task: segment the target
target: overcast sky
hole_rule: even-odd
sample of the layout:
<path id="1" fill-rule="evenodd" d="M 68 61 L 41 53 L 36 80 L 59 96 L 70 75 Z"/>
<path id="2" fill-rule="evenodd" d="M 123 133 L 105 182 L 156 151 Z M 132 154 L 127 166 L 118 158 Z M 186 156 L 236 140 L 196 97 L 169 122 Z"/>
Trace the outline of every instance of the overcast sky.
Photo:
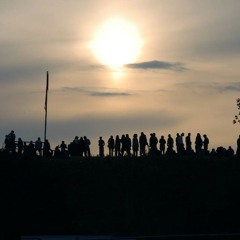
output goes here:
<path id="1" fill-rule="evenodd" d="M 44 128 L 44 110 L 46 71 L 49 71 L 48 136 L 53 148 L 63 140 L 68 143 L 76 136 L 88 136 L 91 140 L 94 154 L 97 154 L 97 140 L 101 135 L 106 142 L 109 136 L 145 132 L 149 138 L 150 133 L 155 132 L 158 138 L 162 135 L 166 136 L 170 133 L 175 137 L 177 132 L 192 133 L 192 140 L 195 141 L 196 133 L 207 134 L 210 140 L 210 148 L 221 146 L 227 147 L 231 145 L 235 150 L 240 126 L 232 124 L 233 117 L 238 112 L 235 102 L 239 96 L 240 86 L 240 0 L 123 0 L 119 1 L 105 0 L 72 1 L 50 0 L 14 0 L 10 1 L 0 1 L 0 20 L 1 24 L 0 45 L 0 113 L 0 139 L 3 144 L 5 135 L 14 129 L 16 136 L 26 140 L 35 140 L 40 136 L 43 140 Z M 106 21 L 117 17 L 135 26 L 142 41 L 140 55 L 132 62 L 126 63 L 120 70 L 105 66 L 89 48 L 89 44 L 95 39 L 96 33 Z"/>

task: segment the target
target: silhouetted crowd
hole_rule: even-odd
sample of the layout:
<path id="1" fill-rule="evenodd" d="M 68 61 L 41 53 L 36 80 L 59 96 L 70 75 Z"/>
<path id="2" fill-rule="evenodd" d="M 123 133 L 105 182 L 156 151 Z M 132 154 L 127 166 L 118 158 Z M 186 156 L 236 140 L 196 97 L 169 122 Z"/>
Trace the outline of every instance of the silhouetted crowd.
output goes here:
<path id="1" fill-rule="evenodd" d="M 217 156 L 234 156 L 234 151 L 230 145 L 228 149 L 226 149 L 223 147 L 219 147 L 215 150 L 216 149 L 209 150 L 209 139 L 205 133 L 202 138 L 199 132 L 195 139 L 195 152 L 192 146 L 191 133 L 189 133 L 184 139 L 184 133 L 181 134 L 177 133 L 175 140 L 174 140 L 170 133 L 165 140 L 165 136 L 162 136 L 158 139 L 155 133 L 151 133 L 148 141 L 147 136 L 143 132 L 142 131 L 138 139 L 138 134 L 133 134 L 132 140 L 128 134 L 121 136 L 121 139 L 118 134 L 115 139 L 111 135 L 107 142 L 108 152 L 108 156 L 138 156 L 155 155 L 159 156 L 168 155 L 189 155 L 210 156 L 208 155 Z M 105 143 L 101 136 L 99 139 L 99 156 L 104 158 L 104 149 Z M 238 149 L 237 153 L 240 154 L 240 136 L 238 142 Z M 174 146 L 176 147 L 174 150 Z"/>
<path id="2" fill-rule="evenodd" d="M 129 134 L 116 135 L 116 137 L 110 136 L 106 145 L 102 137 L 100 135 L 98 142 L 99 152 L 98 157 L 105 157 L 105 149 L 107 146 L 108 152 L 107 156 L 113 157 L 128 156 L 138 157 L 139 156 L 154 155 L 158 156 L 169 155 L 177 155 L 182 156 L 187 155 L 210 156 L 217 156 L 221 157 L 225 156 L 232 157 L 235 155 L 234 151 L 230 145 L 227 149 L 223 147 L 219 147 L 216 149 L 209 150 L 209 137 L 204 133 L 203 138 L 199 132 L 197 134 L 193 145 L 191 138 L 191 133 L 188 133 L 186 137 L 185 137 L 184 133 L 177 133 L 175 139 L 169 133 L 166 139 L 163 135 L 158 139 L 155 133 L 151 133 L 149 139 L 147 137 L 142 131 L 139 137 L 136 133 L 130 138 Z M 5 136 L 4 148 L 2 150 L 9 154 L 15 154 L 29 156 L 37 155 L 38 156 L 62 158 L 70 157 L 91 157 L 91 149 L 90 151 L 91 141 L 86 136 L 82 137 L 76 136 L 70 144 L 67 144 L 63 141 L 52 150 L 49 141 L 46 139 L 43 143 L 39 136 L 35 142 L 31 141 L 27 142 L 18 137 L 17 141 L 15 133 L 13 130 Z M 237 143 L 237 147 L 236 156 L 240 156 L 240 134 Z"/>

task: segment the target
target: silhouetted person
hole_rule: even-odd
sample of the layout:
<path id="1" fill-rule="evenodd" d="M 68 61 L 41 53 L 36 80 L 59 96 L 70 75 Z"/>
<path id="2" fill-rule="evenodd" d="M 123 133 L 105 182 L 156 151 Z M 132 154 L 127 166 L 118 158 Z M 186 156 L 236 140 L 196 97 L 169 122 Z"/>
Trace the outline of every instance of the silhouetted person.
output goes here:
<path id="1" fill-rule="evenodd" d="M 161 136 L 160 140 L 159 138 L 160 148 L 160 152 L 163 156 L 165 153 L 165 152 L 166 146 L 165 148 L 166 144 L 166 139 L 165 141 L 164 136 Z"/>
<path id="2" fill-rule="evenodd" d="M 68 149 L 71 156 L 77 156 L 79 152 L 79 139 L 78 141 L 79 137 L 77 136 L 76 135 L 74 139 L 70 144 L 69 149 Z"/>
<path id="3" fill-rule="evenodd" d="M 177 153 L 180 155 L 183 155 L 185 150 L 184 147 L 183 139 L 184 135 L 184 133 L 181 134 L 181 135 L 177 133 L 176 142 L 177 149 Z"/>
<path id="4" fill-rule="evenodd" d="M 59 147 L 62 153 L 65 153 L 67 150 L 67 146 L 64 141 L 62 141 Z"/>
<path id="5" fill-rule="evenodd" d="M 79 142 L 78 140 L 78 145 L 79 153 L 80 157 L 83 157 L 84 150 L 85 146 L 85 142 L 83 137 L 80 137 Z"/>
<path id="6" fill-rule="evenodd" d="M 16 136 L 14 131 L 12 130 L 8 135 L 9 141 L 10 141 L 14 142 L 12 141 L 16 142 L 15 141 Z"/>
<path id="7" fill-rule="evenodd" d="M 148 146 L 147 138 L 145 134 L 142 132 L 141 133 L 141 134 L 139 138 L 140 152 L 140 156 L 145 156 L 146 154 L 146 146 Z"/>
<path id="8" fill-rule="evenodd" d="M 126 151 L 126 138 L 124 134 L 123 134 L 121 138 L 121 155 L 124 156 L 124 154 Z"/>
<path id="9" fill-rule="evenodd" d="M 108 140 L 109 156 L 113 157 L 111 156 L 113 156 L 114 146 L 115 145 L 113 136 L 110 136 L 110 138 Z"/>
<path id="10" fill-rule="evenodd" d="M 234 156 L 234 151 L 230 145 L 229 148 L 228 148 L 226 153 L 228 157 L 233 158 Z"/>
<path id="11" fill-rule="evenodd" d="M 63 156 L 63 157 L 68 155 L 67 146 L 64 141 L 62 141 L 59 147 L 60 151 L 60 155 Z"/>
<path id="12" fill-rule="evenodd" d="M 226 152 L 227 152 L 226 148 L 225 148 L 221 146 L 219 147 L 218 147 L 216 151 L 216 155 L 219 157 L 223 157 L 226 156 Z"/>
<path id="13" fill-rule="evenodd" d="M 210 156 L 211 156 L 215 157 L 217 154 L 215 148 L 212 148 L 211 153 L 210 151 Z"/>
<path id="14" fill-rule="evenodd" d="M 121 141 L 118 134 L 117 136 L 116 134 L 115 145 L 115 156 L 117 157 L 121 155 Z"/>
<path id="15" fill-rule="evenodd" d="M 168 134 L 167 145 L 167 154 L 173 154 L 174 152 L 173 148 L 174 144 L 174 141 L 171 135 L 172 134 Z"/>
<path id="16" fill-rule="evenodd" d="M 18 138 L 18 143 L 17 144 L 18 150 L 18 154 L 21 155 L 22 155 L 24 147 L 24 144 L 21 138 Z"/>
<path id="17" fill-rule="evenodd" d="M 43 145 L 41 140 L 39 136 L 38 138 L 35 142 L 35 149 L 36 153 L 40 156 L 42 156 L 42 145 Z"/>
<path id="18" fill-rule="evenodd" d="M 191 133 L 188 133 L 188 134 L 185 139 L 186 146 L 186 150 L 188 153 L 192 152 L 192 146 L 191 137 Z"/>
<path id="19" fill-rule="evenodd" d="M 196 139 L 195 142 L 195 150 L 197 155 L 199 155 L 201 153 L 202 149 L 203 142 L 201 137 L 200 133 L 197 133 Z"/>
<path id="20" fill-rule="evenodd" d="M 43 150 L 43 156 L 48 157 L 52 157 L 52 152 L 49 141 L 46 139 L 44 143 Z"/>
<path id="21" fill-rule="evenodd" d="M 14 131 L 12 130 L 9 134 L 5 136 L 5 147 L 7 152 L 9 153 L 12 152 L 10 153 L 15 153 L 16 151 L 15 137 L 16 138 Z"/>
<path id="22" fill-rule="evenodd" d="M 137 134 L 134 134 L 133 137 L 132 142 L 133 156 L 136 156 L 134 157 L 138 156 L 139 146 L 138 138 Z"/>
<path id="23" fill-rule="evenodd" d="M 176 139 L 175 140 L 177 153 L 179 154 L 179 139 L 180 135 L 178 132 L 176 135 Z"/>
<path id="24" fill-rule="evenodd" d="M 26 142 L 24 142 L 23 150 L 24 148 L 23 155 L 26 156 L 31 156 L 32 154 L 31 144 L 29 148 L 29 144 L 28 146 Z M 34 147 L 33 148 L 34 150 Z"/>
<path id="25" fill-rule="evenodd" d="M 29 145 L 28 146 L 28 150 L 30 155 L 32 156 L 36 154 L 35 149 L 35 147 L 33 141 L 30 141 Z"/>
<path id="26" fill-rule="evenodd" d="M 207 155 L 208 153 L 209 138 L 208 138 L 206 134 L 203 135 L 203 140 L 204 154 Z"/>
<path id="27" fill-rule="evenodd" d="M 126 139 L 125 137 L 126 145 L 126 152 L 128 156 L 131 156 L 131 140 L 128 133 L 127 135 L 126 133 Z"/>
<path id="28" fill-rule="evenodd" d="M 153 154 L 157 154 L 157 146 L 158 140 L 155 133 L 151 133 L 150 136 L 149 143 L 152 155 Z"/>
<path id="29" fill-rule="evenodd" d="M 61 157 L 61 153 L 60 148 L 59 146 L 56 146 L 54 152 L 54 157 L 56 158 L 60 158 Z"/>
<path id="30" fill-rule="evenodd" d="M 99 150 L 99 155 L 100 157 L 104 157 L 104 149 L 105 143 L 101 136 L 100 137 L 98 142 Z"/>
<path id="31" fill-rule="evenodd" d="M 85 136 L 83 137 L 84 141 L 84 153 L 85 157 L 91 157 L 90 145 L 91 143 L 89 139 Z"/>
<path id="32" fill-rule="evenodd" d="M 240 157 L 240 134 L 237 140 L 237 150 L 236 155 Z"/>

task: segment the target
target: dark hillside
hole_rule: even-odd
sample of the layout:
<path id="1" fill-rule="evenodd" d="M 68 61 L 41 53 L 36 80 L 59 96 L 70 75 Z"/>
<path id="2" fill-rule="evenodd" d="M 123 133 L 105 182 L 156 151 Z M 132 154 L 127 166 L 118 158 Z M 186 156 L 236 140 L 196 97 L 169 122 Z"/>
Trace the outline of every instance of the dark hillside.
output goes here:
<path id="1" fill-rule="evenodd" d="M 206 158 L 200 159 L 182 158 L 178 157 L 166 159 L 151 158 L 113 158 L 69 159 L 65 160 L 47 159 L 4 159 L 0 161 L 1 212 L 0 216 L 2 229 L 24 235 L 51 234 L 75 234 L 79 235 L 110 234 L 144 235 L 165 234 L 239 232 L 240 228 L 239 218 L 240 214 L 240 162 L 236 159 L 218 159 Z"/>

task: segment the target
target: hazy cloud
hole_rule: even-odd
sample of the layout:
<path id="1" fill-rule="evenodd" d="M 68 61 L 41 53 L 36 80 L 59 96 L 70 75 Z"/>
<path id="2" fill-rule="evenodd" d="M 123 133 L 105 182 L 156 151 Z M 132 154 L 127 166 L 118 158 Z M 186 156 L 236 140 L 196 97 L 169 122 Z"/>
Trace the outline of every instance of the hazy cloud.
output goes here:
<path id="1" fill-rule="evenodd" d="M 184 88 L 193 90 L 194 89 L 201 89 L 209 91 L 213 91 L 221 93 L 224 92 L 240 92 L 240 82 L 222 83 L 216 82 L 203 83 L 195 82 L 187 82 L 183 83 L 180 83 L 176 84 L 176 86 Z"/>
<path id="2" fill-rule="evenodd" d="M 238 83 L 234 83 L 228 84 L 224 86 L 222 86 L 222 90 L 224 91 L 228 91 L 239 92 L 240 90 L 240 82 L 236 82 Z"/>
<path id="3" fill-rule="evenodd" d="M 183 63 L 179 62 L 170 62 L 154 60 L 153 61 L 149 61 L 136 63 L 126 64 L 124 66 L 125 68 L 134 69 L 141 69 L 146 70 L 153 69 L 165 69 L 175 71 L 184 71 L 188 69 L 186 68 L 185 68 Z M 99 65 L 90 65 L 88 68 L 83 66 L 82 67 L 81 69 L 89 69 L 89 68 L 93 70 L 109 70 L 109 67 L 105 65 L 97 64 Z"/>
<path id="4" fill-rule="evenodd" d="M 131 94 L 123 92 L 93 92 L 92 91 L 91 96 L 127 96 L 131 95 Z"/>
<path id="5" fill-rule="evenodd" d="M 154 60 L 152 61 L 142 62 L 138 63 L 128 64 L 125 65 L 126 68 L 139 69 L 166 69 L 176 71 L 183 71 L 187 69 L 183 66 L 183 63 L 177 62 L 169 62 Z"/>
<path id="6" fill-rule="evenodd" d="M 131 93 L 127 92 L 119 91 L 118 89 L 106 88 L 88 88 L 70 87 L 63 87 L 62 90 L 65 91 L 73 91 L 82 93 L 86 94 L 90 96 L 108 97 L 119 96 L 128 96 L 132 95 Z"/>

